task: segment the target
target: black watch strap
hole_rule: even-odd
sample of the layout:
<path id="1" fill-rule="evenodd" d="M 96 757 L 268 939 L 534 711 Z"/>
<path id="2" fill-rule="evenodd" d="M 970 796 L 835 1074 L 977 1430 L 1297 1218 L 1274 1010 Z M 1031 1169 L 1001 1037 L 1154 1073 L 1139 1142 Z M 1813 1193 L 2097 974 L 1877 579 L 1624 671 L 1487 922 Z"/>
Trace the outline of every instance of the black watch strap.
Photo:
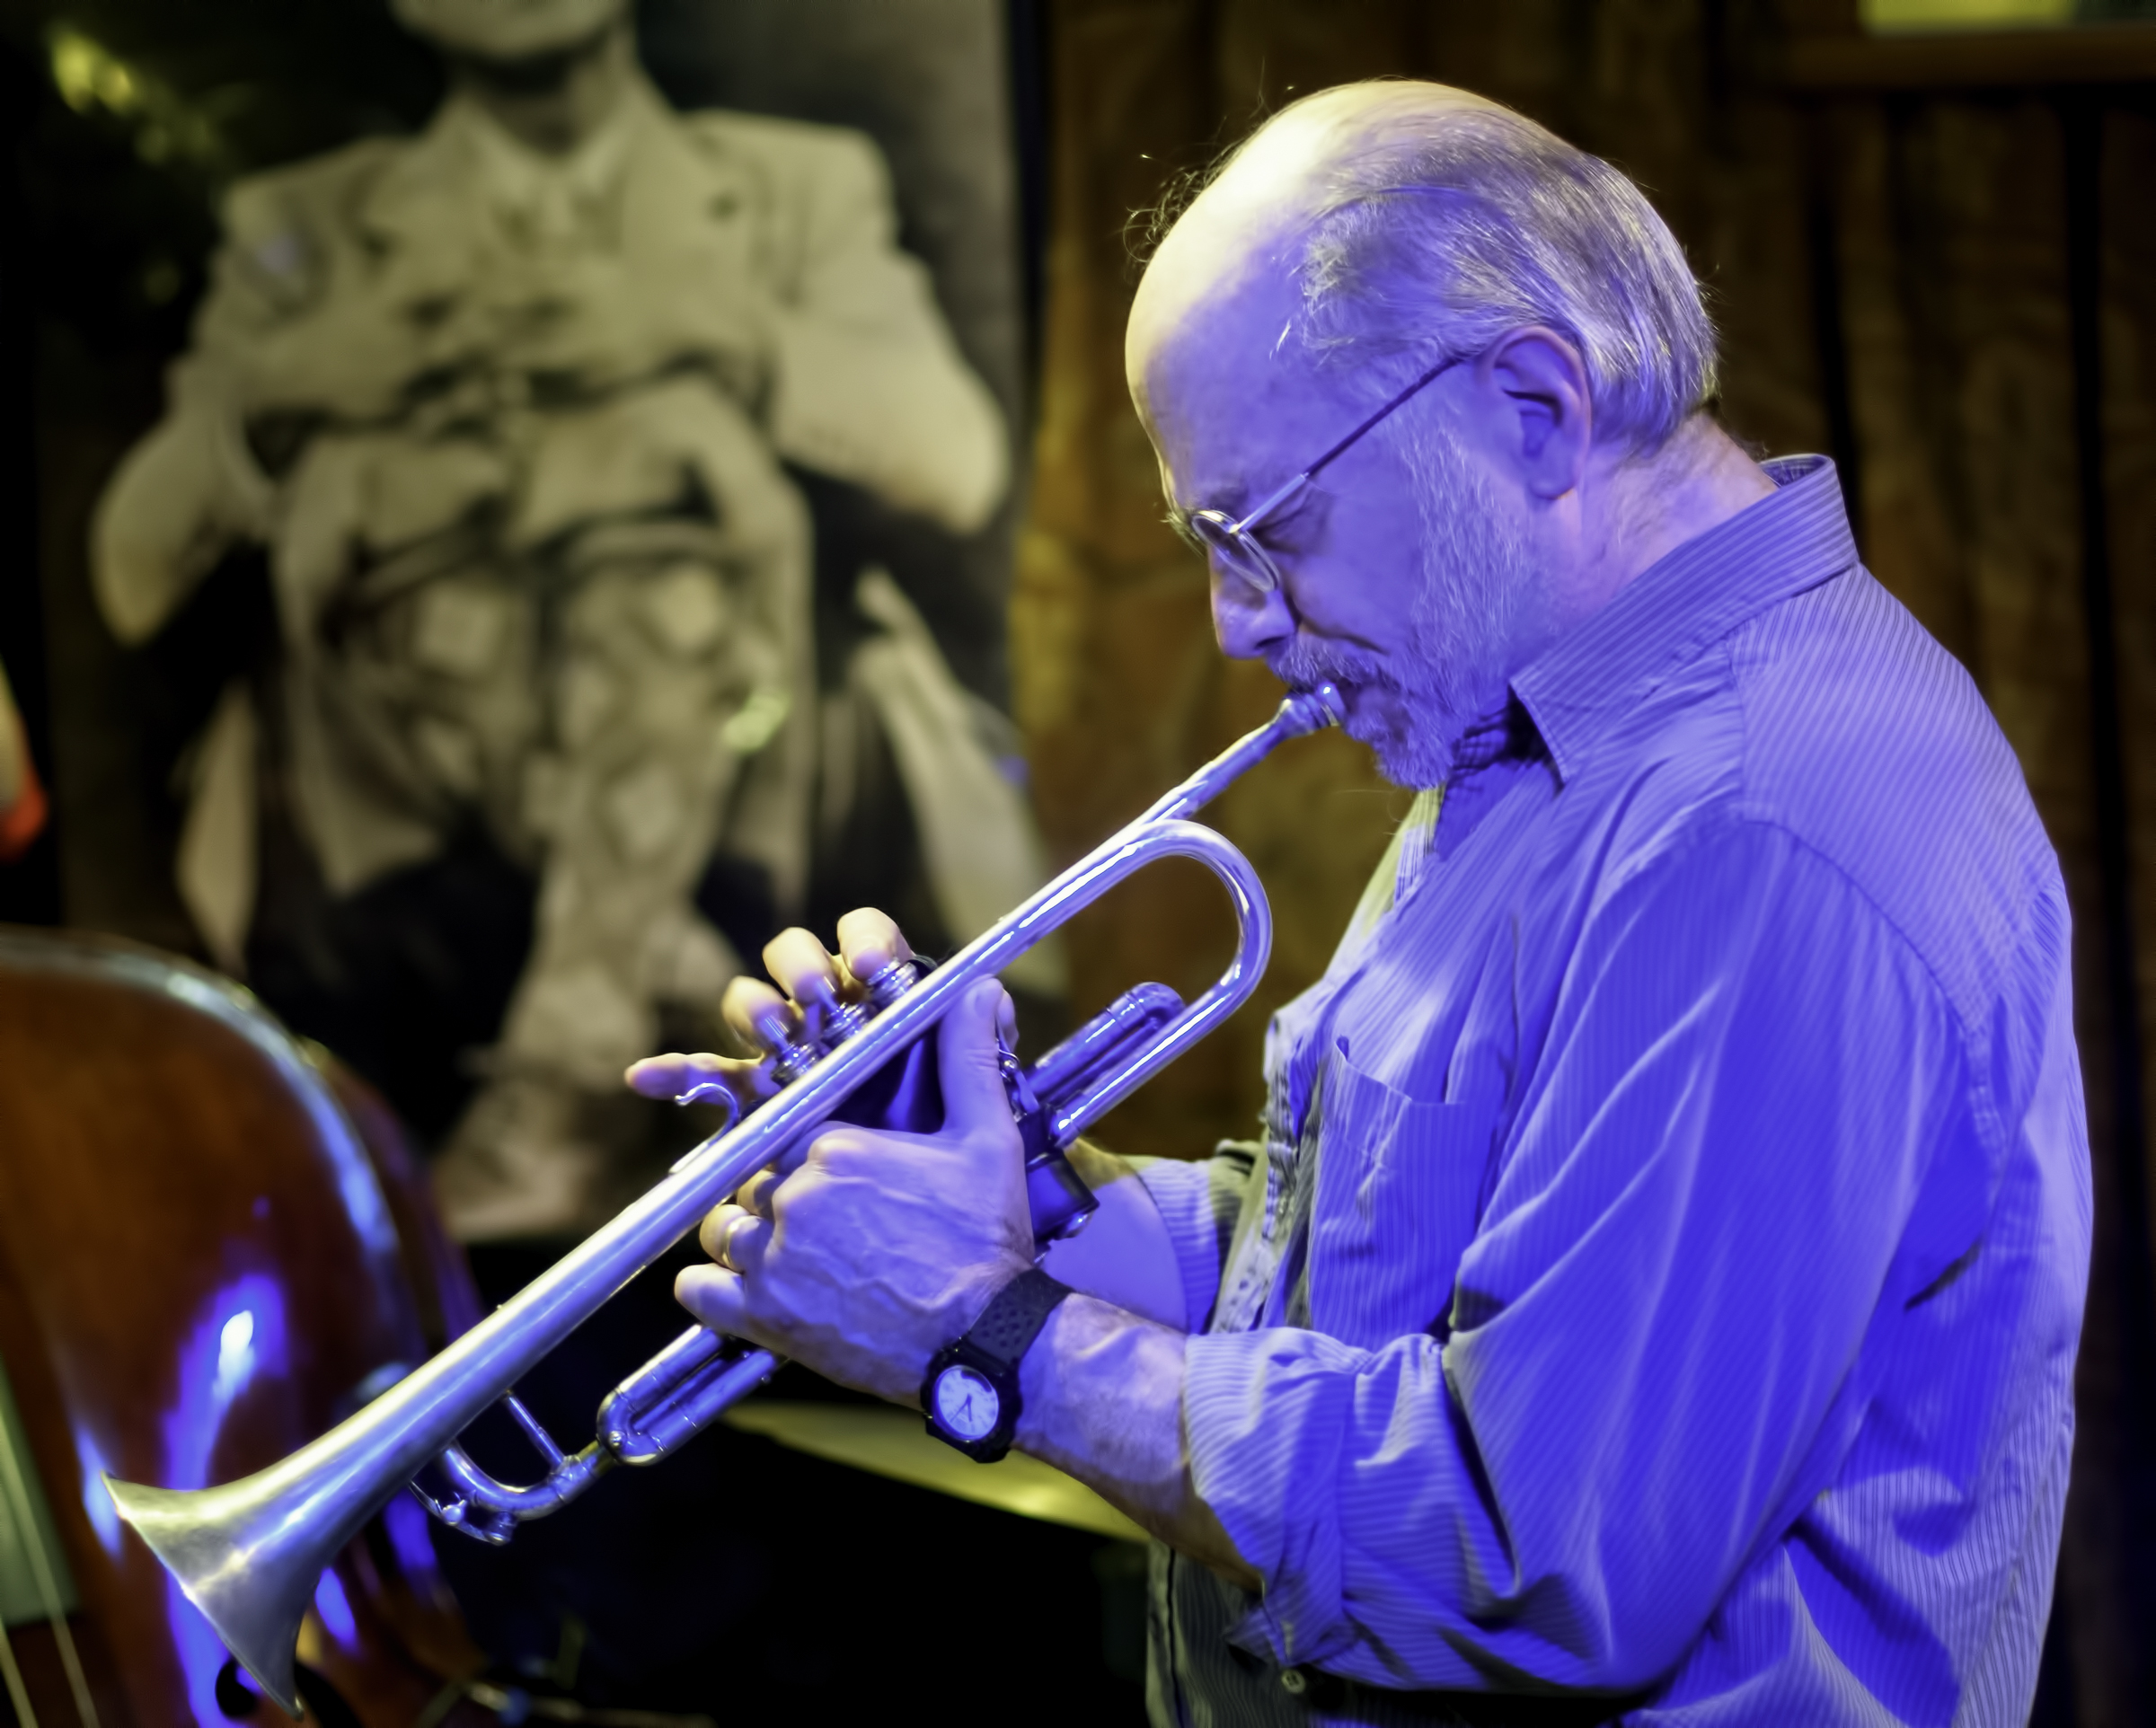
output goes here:
<path id="1" fill-rule="evenodd" d="M 960 1341 L 993 1371 L 1005 1375 L 1012 1374 L 1056 1307 L 1072 1292 L 1071 1289 L 1036 1267 L 1029 1267 L 1003 1287 Z"/>
<path id="2" fill-rule="evenodd" d="M 1015 1436 L 1021 1405 L 1019 1370 L 1022 1358 L 1057 1305 L 1073 1292 L 1036 1267 L 1029 1267 L 999 1290 L 968 1332 L 932 1360 L 920 1395 L 929 1433 L 980 1462 L 992 1463 L 1007 1455 Z M 994 1393 L 994 1425 L 986 1431 L 957 1432 L 943 1425 L 939 1392 L 946 1375 L 957 1374 L 960 1407 L 976 1411 L 975 1395 L 965 1390 L 967 1378 Z"/>

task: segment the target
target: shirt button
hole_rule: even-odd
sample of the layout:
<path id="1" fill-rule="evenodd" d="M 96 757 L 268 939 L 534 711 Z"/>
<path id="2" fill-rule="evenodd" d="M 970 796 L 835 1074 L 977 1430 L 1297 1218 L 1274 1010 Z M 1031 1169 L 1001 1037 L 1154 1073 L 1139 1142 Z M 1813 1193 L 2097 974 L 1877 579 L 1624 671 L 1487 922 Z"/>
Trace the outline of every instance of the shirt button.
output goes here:
<path id="1" fill-rule="evenodd" d="M 1282 1670 L 1280 1679 L 1284 1690 L 1311 1708 L 1324 1711 L 1345 1708 L 1348 1686 L 1340 1677 L 1304 1666 Z"/>

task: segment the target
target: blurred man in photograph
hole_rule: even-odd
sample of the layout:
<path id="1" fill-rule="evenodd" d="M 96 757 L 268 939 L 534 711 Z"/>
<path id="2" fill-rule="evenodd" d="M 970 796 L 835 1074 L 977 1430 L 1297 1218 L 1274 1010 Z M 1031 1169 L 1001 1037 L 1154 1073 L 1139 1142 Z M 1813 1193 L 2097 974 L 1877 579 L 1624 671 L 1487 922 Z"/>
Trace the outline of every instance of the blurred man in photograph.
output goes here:
<path id="1" fill-rule="evenodd" d="M 739 960 L 694 899 L 715 852 L 782 914 L 799 915 L 808 872 L 818 749 L 809 513 L 785 463 L 845 483 L 956 534 L 979 529 L 1007 491 L 1006 427 L 993 397 L 959 355 L 923 265 L 898 249 L 889 179 L 876 145 L 857 132 L 734 112 L 674 112 L 638 66 L 629 0 L 393 0 L 396 17 L 445 56 L 450 94 L 416 139 L 375 138 L 237 182 L 191 351 L 172 368 L 167 416 L 120 466 L 99 509 L 93 559 L 102 609 L 123 642 L 153 635 L 232 545 L 267 546 L 283 645 L 276 701 L 261 714 L 243 685 L 229 692 L 199 750 L 180 885 L 214 957 L 242 971 L 256 904 L 256 763 L 265 758 L 324 894 L 340 904 L 475 835 L 538 880 L 534 941 L 477 1092 L 437 1168 L 450 1225 L 465 1240 L 572 1233 L 604 1220 L 652 1172 L 628 1155 L 643 1121 L 614 1087 L 622 1064 L 651 1047 L 664 1007 L 711 1010 Z M 892 583 L 864 584 L 935 714 L 959 713 L 946 754 L 967 751 L 962 698 Z M 952 816 L 986 854 L 1024 854 L 1023 806 L 975 763 L 976 798 Z M 313 930 L 291 943 L 311 991 L 366 965 Z"/>

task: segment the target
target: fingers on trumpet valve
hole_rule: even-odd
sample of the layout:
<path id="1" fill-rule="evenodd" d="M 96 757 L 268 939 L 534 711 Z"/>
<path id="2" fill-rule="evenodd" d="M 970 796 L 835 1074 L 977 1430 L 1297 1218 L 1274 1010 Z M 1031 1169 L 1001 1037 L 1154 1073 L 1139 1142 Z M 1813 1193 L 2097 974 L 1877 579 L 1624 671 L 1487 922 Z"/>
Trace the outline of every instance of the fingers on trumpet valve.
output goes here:
<path id="1" fill-rule="evenodd" d="M 783 994 L 804 1009 L 812 1011 L 834 1006 L 852 982 L 842 965 L 809 930 L 796 927 L 783 930 L 764 947 L 763 957 L 767 972 Z"/>
<path id="2" fill-rule="evenodd" d="M 865 983 L 897 963 L 913 961 L 915 957 L 899 927 L 888 915 L 875 908 L 860 908 L 841 917 L 836 930 L 841 961 L 850 979 Z"/>
<path id="3" fill-rule="evenodd" d="M 914 953 L 895 921 L 877 908 L 860 908 L 843 915 L 837 926 L 837 952 L 834 954 L 811 932 L 797 927 L 782 931 L 763 950 L 766 969 L 781 992 L 803 1009 L 823 1009 L 834 1002 L 860 1001 L 867 984 L 896 964 L 914 960 Z"/>
<path id="4" fill-rule="evenodd" d="M 838 924 L 839 954 L 832 954 L 806 929 L 789 928 L 765 947 L 763 958 L 776 985 L 743 976 L 730 982 L 721 1000 L 721 1020 L 730 1035 L 756 1056 L 742 1061 L 708 1053 L 652 1056 L 630 1066 L 625 1077 L 632 1089 L 647 1097 L 673 1098 L 678 1102 L 717 1101 L 723 1091 L 743 1108 L 752 1107 L 776 1089 L 769 1061 L 808 1039 L 810 1048 L 858 1029 L 859 1004 L 871 995 L 867 984 L 915 957 L 894 920 L 873 907 L 849 912 Z"/>
<path id="5" fill-rule="evenodd" d="M 802 1018 L 798 1009 L 768 983 L 747 977 L 737 977 L 728 984 L 721 1000 L 721 1018 L 728 1030 L 747 1048 L 769 1055 L 783 1048 L 798 1036 Z"/>

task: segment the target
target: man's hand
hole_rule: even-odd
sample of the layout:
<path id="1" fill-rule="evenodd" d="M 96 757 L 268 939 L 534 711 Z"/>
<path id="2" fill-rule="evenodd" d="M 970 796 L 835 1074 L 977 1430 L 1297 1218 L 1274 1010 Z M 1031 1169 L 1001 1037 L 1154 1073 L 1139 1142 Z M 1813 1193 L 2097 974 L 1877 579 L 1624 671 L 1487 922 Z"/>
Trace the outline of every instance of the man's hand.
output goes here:
<path id="1" fill-rule="evenodd" d="M 998 1034 L 1015 1043 L 1008 995 L 985 980 L 967 992 L 942 1022 L 937 1047 L 945 1122 L 933 1136 L 836 1125 L 754 1177 L 706 1219 L 700 1239 L 716 1264 L 683 1272 L 676 1296 L 707 1327 L 760 1344 L 844 1383 L 913 1406 L 932 1356 L 970 1327 L 997 1290 L 1032 1262 L 1033 1238 L 1022 1174 L 1023 1150 L 999 1068 Z M 1086 1482 L 1149 1530 L 1245 1589 L 1260 1583 L 1192 1486 L 1180 1424 L 1185 1323 L 1180 1280 L 1161 1217 L 1128 1166 L 1103 1152 L 1074 1148 L 1103 1206 L 1068 1266 L 1081 1292 L 1058 1307 L 1022 1363 L 1019 1446 Z M 861 910 L 840 921 L 838 957 L 802 930 L 787 930 L 764 950 L 777 988 L 737 979 L 723 1000 L 726 1023 L 747 1044 L 770 1051 L 893 960 L 913 957 L 895 923 L 880 912 Z M 763 1063 L 710 1055 L 649 1058 L 629 1070 L 630 1083 L 649 1096 L 676 1096 L 700 1081 L 726 1085 L 747 1108 L 770 1094 Z"/>
<path id="2" fill-rule="evenodd" d="M 942 1022 L 937 1047 L 946 1120 L 940 1133 L 923 1136 L 837 1125 L 752 1179 L 706 1219 L 700 1239 L 717 1265 L 686 1270 L 676 1282 L 677 1298 L 703 1323 L 801 1361 L 828 1377 L 901 1402 L 914 1400 L 932 1355 L 968 1327 L 998 1288 L 1032 1262 L 1020 1140 L 998 1066 L 997 1031 L 1009 1018 L 1009 1000 L 1000 985 L 986 980 L 966 993 Z M 789 931 L 766 948 L 766 964 L 792 1001 L 750 981 L 737 981 L 725 1000 L 728 1023 L 766 1046 L 894 958 L 908 957 L 895 926 L 879 913 L 856 912 L 841 925 L 842 959 L 829 956 L 806 931 Z M 677 1091 L 685 1077 L 720 1079 L 747 1101 L 754 1065 L 715 1058 L 660 1058 L 630 1071 L 638 1090 Z"/>
<path id="3" fill-rule="evenodd" d="M 1130 1163 L 1082 1141 L 1068 1149 L 1070 1161 L 1096 1195 L 1099 1211 L 1082 1233 L 1053 1245 L 1044 1264 L 1050 1274 L 1071 1286 L 1180 1331 L 1188 1324 L 1179 1267 L 1160 1214 Z M 783 991 L 746 977 L 732 981 L 722 1001 L 725 1024 L 743 1047 L 775 1052 L 835 1002 L 860 1000 L 864 983 L 895 961 L 911 960 L 914 955 L 895 923 L 882 912 L 865 908 L 846 915 L 838 924 L 840 956 L 832 956 L 808 930 L 789 930 L 765 948 L 764 958 Z M 707 1089 L 724 1089 L 745 1115 L 774 1091 L 766 1059 L 737 1059 L 707 1053 L 648 1057 L 627 1071 L 628 1084 L 648 1097 L 677 1098 Z M 1004 1044 L 1016 1047 L 1017 1029 L 1008 1019 L 998 1019 Z M 802 1158 L 783 1161 L 782 1175 L 800 1168 Z"/>

